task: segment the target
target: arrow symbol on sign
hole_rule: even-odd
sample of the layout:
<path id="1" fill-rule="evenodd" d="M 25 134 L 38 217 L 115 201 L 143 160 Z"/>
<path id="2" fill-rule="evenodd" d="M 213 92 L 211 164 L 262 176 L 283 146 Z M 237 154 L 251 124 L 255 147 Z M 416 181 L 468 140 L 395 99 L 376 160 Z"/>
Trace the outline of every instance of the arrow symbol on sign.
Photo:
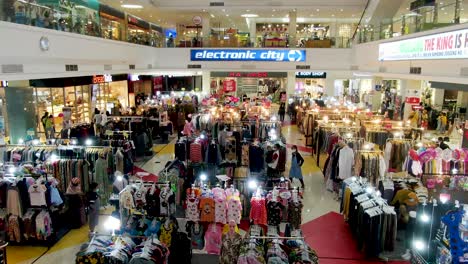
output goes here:
<path id="1" fill-rule="evenodd" d="M 302 52 L 299 50 L 290 50 L 288 54 L 288 57 L 289 61 L 301 61 L 302 59 Z"/>

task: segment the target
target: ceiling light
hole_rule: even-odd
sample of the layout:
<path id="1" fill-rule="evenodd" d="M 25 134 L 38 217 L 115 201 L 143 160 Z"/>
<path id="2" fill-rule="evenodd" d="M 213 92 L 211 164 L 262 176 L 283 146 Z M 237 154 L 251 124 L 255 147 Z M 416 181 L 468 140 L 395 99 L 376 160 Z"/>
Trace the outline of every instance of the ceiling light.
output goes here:
<path id="1" fill-rule="evenodd" d="M 226 14 L 226 17 L 229 17 L 229 14 Z"/>
<path id="2" fill-rule="evenodd" d="M 247 8 L 246 12 L 250 12 L 249 8 L 248 10 Z"/>
<path id="3" fill-rule="evenodd" d="M 333 14 L 330 16 L 334 17 L 336 15 Z"/>
<path id="4" fill-rule="evenodd" d="M 132 4 L 122 4 L 121 6 L 122 8 L 133 9 L 140 9 L 144 7 L 142 5 Z"/>
<path id="5" fill-rule="evenodd" d="M 201 10 L 204 12 L 206 12 L 206 9 Z"/>
<path id="6" fill-rule="evenodd" d="M 212 14 L 209 15 L 213 18 L 214 18 L 216 17 Z"/>
<path id="7" fill-rule="evenodd" d="M 222 8 L 222 12 L 225 12 L 227 10 L 223 9 Z"/>
<path id="8" fill-rule="evenodd" d="M 321 11 L 319 10 L 321 9 L 316 9 L 317 12 Z"/>
<path id="9" fill-rule="evenodd" d="M 258 17 L 258 15 L 256 14 L 242 14 L 241 17 L 247 18 L 251 18 Z"/>
<path id="10" fill-rule="evenodd" d="M 343 9 L 340 9 L 341 12 L 343 12 Z"/>
<path id="11" fill-rule="evenodd" d="M 274 9 L 271 11 L 276 12 L 276 10 Z"/>
<path id="12" fill-rule="evenodd" d="M 271 16 L 274 17 L 274 15 Z"/>

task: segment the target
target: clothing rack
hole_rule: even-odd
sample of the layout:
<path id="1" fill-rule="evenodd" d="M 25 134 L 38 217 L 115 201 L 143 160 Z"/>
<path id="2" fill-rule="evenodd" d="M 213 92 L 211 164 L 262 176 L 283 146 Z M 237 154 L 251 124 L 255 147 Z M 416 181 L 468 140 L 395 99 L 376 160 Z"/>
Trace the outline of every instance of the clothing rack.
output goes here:
<path id="1" fill-rule="evenodd" d="M 251 237 L 246 237 L 242 238 L 243 240 L 258 239 L 270 239 L 275 240 L 273 239 L 283 240 L 281 239 L 291 240 L 295 239 L 296 240 L 304 240 L 305 237 L 284 237 L 264 236 L 249 236 Z"/>

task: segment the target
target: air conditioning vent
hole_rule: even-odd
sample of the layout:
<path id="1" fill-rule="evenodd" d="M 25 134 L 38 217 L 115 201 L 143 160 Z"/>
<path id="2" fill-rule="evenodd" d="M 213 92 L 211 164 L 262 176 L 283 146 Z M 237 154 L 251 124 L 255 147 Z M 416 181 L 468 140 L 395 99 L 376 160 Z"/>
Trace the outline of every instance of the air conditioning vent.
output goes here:
<path id="1" fill-rule="evenodd" d="M 355 65 L 351 65 L 350 68 L 350 70 L 355 71 L 359 70 L 359 66 Z"/>
<path id="2" fill-rule="evenodd" d="M 21 64 L 4 64 L 6 65 L 2 65 L 2 73 L 22 73 L 24 72 L 23 65 Z"/>
<path id="3" fill-rule="evenodd" d="M 187 65 L 187 68 L 190 69 L 201 69 L 202 67 L 202 65 L 198 64 L 191 64 Z"/>
<path id="4" fill-rule="evenodd" d="M 65 70 L 68 71 L 78 71 L 78 65 L 65 65 Z"/>
<path id="5" fill-rule="evenodd" d="M 422 68 L 420 67 L 410 67 L 410 74 L 421 74 Z"/>
<path id="6" fill-rule="evenodd" d="M 256 65 L 252 64 L 247 64 L 249 65 L 245 64 L 241 66 L 241 68 L 246 69 L 256 69 Z"/>
<path id="7" fill-rule="evenodd" d="M 153 69 L 153 65 L 152 64 L 148 64 L 147 67 L 147 69 Z"/>
<path id="8" fill-rule="evenodd" d="M 387 68 L 382 66 L 380 67 L 379 68 L 379 72 L 383 73 L 387 72 Z"/>
<path id="9" fill-rule="evenodd" d="M 299 70 L 308 70 L 312 67 L 309 65 L 296 65 L 296 69 Z"/>
<path id="10" fill-rule="evenodd" d="M 210 6 L 224 6 L 225 5 L 224 2 L 210 2 Z"/>
<path id="11" fill-rule="evenodd" d="M 135 65 L 129 65 L 129 69 L 132 70 L 136 69 Z"/>
<path id="12" fill-rule="evenodd" d="M 468 67 L 462 67 L 460 70 L 460 75 L 463 76 L 468 76 Z"/>
<path id="13" fill-rule="evenodd" d="M 112 69 L 112 65 L 104 65 L 104 70 L 107 71 L 111 71 Z"/>

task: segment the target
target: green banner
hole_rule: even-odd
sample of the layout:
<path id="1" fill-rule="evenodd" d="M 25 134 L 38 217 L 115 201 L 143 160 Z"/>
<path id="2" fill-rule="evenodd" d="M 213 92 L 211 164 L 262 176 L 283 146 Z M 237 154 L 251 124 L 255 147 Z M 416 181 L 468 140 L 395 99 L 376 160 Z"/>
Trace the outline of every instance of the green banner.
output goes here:
<path id="1" fill-rule="evenodd" d="M 99 10 L 99 1 L 97 0 L 38 0 L 37 3 L 41 5 L 54 6 L 69 9 L 73 9 L 77 7 L 75 6 L 82 6 L 95 10 Z"/>

